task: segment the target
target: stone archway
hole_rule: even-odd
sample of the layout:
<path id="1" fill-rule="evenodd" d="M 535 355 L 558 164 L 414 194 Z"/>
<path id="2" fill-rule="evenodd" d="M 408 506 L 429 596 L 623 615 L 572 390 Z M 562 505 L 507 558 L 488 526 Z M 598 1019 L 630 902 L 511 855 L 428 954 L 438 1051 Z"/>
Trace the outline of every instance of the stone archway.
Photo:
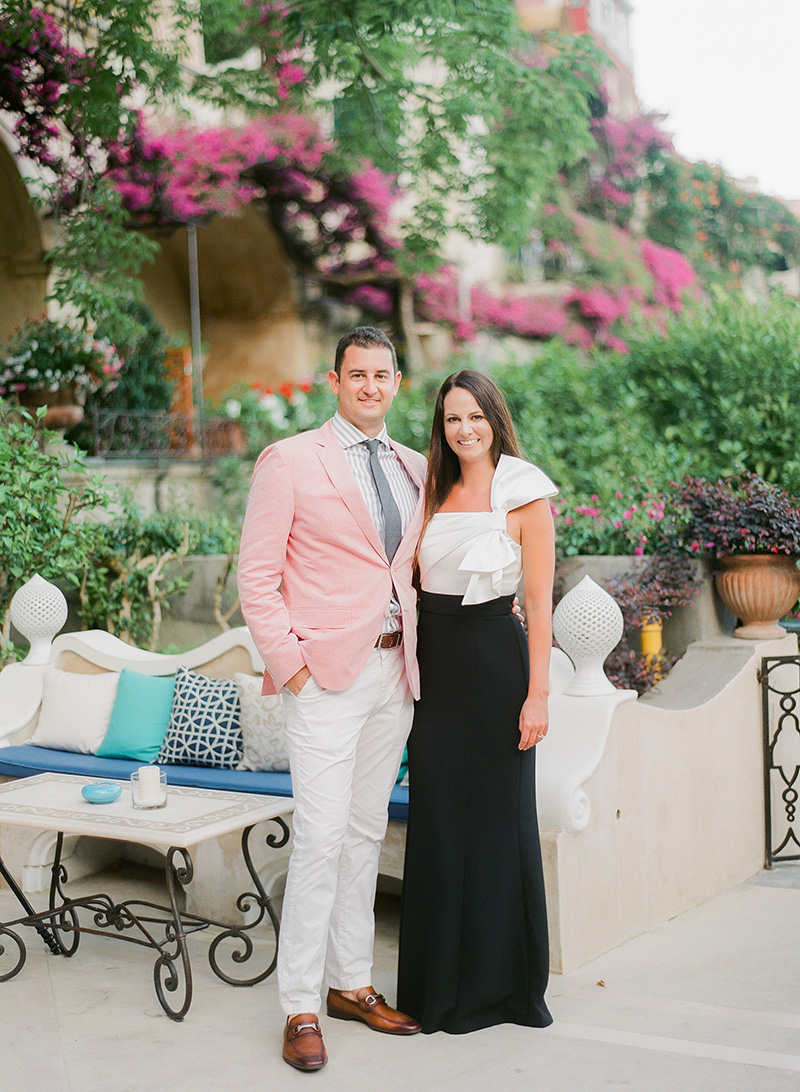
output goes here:
<path id="1" fill-rule="evenodd" d="M 322 335 L 316 324 L 301 316 L 298 305 L 295 275 L 280 243 L 264 214 L 254 207 L 248 207 L 235 217 L 214 219 L 209 225 L 197 228 L 202 339 L 206 348 L 203 378 L 205 397 L 217 398 L 237 383 L 276 385 L 285 380 L 308 378 L 318 367 L 323 354 Z M 141 274 L 146 299 L 169 334 L 184 333 L 187 341 L 190 324 L 186 229 L 178 228 L 171 235 L 159 237 L 160 250 L 154 262 L 143 267 Z"/>
<path id="2" fill-rule="evenodd" d="M 23 182 L 16 162 L 7 147 L 0 140 L 0 345 L 8 340 L 14 329 L 26 319 L 40 316 L 44 312 L 48 273 L 41 224 Z"/>

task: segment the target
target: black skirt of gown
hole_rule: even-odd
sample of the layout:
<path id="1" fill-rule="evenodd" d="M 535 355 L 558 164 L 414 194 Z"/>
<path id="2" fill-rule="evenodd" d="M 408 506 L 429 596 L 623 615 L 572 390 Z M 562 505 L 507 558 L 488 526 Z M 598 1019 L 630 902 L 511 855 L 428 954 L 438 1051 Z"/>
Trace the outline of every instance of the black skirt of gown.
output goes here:
<path id="1" fill-rule="evenodd" d="M 535 799 L 535 748 L 520 752 L 518 718 L 528 687 L 527 637 L 511 611 L 511 596 L 472 606 L 461 606 L 461 597 L 421 593 L 418 639 L 421 692 L 409 741 L 409 809 L 399 949 L 398 1008 L 420 1021 L 424 1032 L 463 1033 L 506 1022 L 543 1028 L 553 1021 L 545 1003 L 549 958 L 545 898 Z"/>

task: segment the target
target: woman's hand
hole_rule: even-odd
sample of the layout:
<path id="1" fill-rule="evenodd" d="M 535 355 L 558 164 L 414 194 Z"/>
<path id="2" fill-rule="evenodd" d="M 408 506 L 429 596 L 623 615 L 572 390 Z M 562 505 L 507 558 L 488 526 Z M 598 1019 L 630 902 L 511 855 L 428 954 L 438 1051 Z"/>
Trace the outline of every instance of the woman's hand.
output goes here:
<path id="1" fill-rule="evenodd" d="M 527 632 L 527 625 L 525 615 L 522 607 L 520 604 L 518 596 L 515 595 L 512 602 L 512 612 L 525 631 Z"/>
<path id="2" fill-rule="evenodd" d="M 520 735 L 519 750 L 526 750 L 540 742 L 547 733 L 549 722 L 547 696 L 529 695 L 524 704 L 520 713 L 519 724 Z"/>

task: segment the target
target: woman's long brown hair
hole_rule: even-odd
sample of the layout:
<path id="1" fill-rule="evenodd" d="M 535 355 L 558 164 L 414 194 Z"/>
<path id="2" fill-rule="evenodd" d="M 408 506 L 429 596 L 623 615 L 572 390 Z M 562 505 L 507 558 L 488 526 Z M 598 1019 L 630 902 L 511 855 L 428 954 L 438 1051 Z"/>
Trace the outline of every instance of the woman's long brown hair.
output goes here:
<path id="1" fill-rule="evenodd" d="M 444 382 L 437 396 L 433 420 L 429 453 L 422 535 L 433 516 L 445 501 L 461 474 L 459 458 L 446 442 L 444 432 L 444 399 L 453 388 L 461 388 L 472 394 L 493 430 L 491 456 L 494 466 L 498 463 L 501 454 L 521 457 L 518 444 L 508 407 L 499 389 L 493 381 L 478 371 L 467 369 L 452 374 Z"/>

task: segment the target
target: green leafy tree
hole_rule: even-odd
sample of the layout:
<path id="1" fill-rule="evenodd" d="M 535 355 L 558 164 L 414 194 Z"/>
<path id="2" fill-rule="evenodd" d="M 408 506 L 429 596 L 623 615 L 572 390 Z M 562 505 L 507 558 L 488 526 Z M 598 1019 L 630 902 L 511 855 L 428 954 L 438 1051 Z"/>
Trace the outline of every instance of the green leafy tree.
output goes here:
<path id="1" fill-rule="evenodd" d="M 517 245 L 530 234 L 536 198 L 564 165 L 574 162 L 591 147 L 588 99 L 598 86 L 597 53 L 587 36 L 560 42 L 547 63 L 532 53 L 532 40 L 519 30 L 515 7 L 507 0 L 350 0 L 332 6 L 328 0 L 289 0 L 280 6 L 256 4 L 250 8 L 269 10 L 261 26 L 306 68 L 306 79 L 298 85 L 304 94 L 338 107 L 352 122 L 337 129 L 340 152 L 354 160 L 370 154 L 411 193 L 414 207 L 404 239 L 406 254 L 411 262 L 436 253 L 445 230 L 453 227 L 489 241 Z"/>
<path id="2" fill-rule="evenodd" d="M 129 340 L 136 322 L 125 308 L 133 276 L 156 247 L 144 234 L 129 230 L 128 214 L 105 173 L 115 148 L 127 146 L 136 131 L 139 108 L 177 111 L 193 100 L 258 116 L 293 109 L 324 112 L 336 101 L 356 123 L 339 125 L 338 157 L 344 170 L 373 155 L 414 198 L 400 258 L 411 268 L 435 255 L 447 228 L 454 227 L 488 240 L 518 244 L 529 232 L 535 199 L 559 168 L 585 152 L 590 144 L 587 98 L 596 87 L 596 53 L 586 37 L 564 44 L 546 65 L 530 54 L 531 42 L 521 36 L 510 0 L 360 0 L 289 0 L 285 4 L 238 0 L 204 0 L 200 7 L 211 57 L 222 62 L 213 70 L 195 71 L 187 66 L 189 36 L 198 26 L 198 5 L 190 0 L 130 0 L 63 0 L 52 17 L 33 0 L 6 0 L 0 10 L 0 106 L 16 118 L 22 152 L 47 168 L 37 198 L 58 223 L 59 239 L 50 255 L 56 272 L 53 293 L 60 302 L 69 302 L 86 322 L 105 320 L 116 342 Z M 224 57 L 258 45 L 261 65 L 225 64 Z"/>
<path id="3" fill-rule="evenodd" d="M 137 107 L 177 101 L 186 89 L 181 60 L 186 54 L 187 33 L 196 23 L 196 10 L 191 0 L 172 0 L 168 18 L 161 0 L 94 0 L 89 6 L 80 0 L 65 0 L 57 5 L 46 5 L 36 0 L 4 0 L 0 12 L 0 107 L 16 118 L 15 132 L 23 154 L 46 169 L 29 185 L 44 212 L 55 219 L 57 241 L 49 256 L 56 271 L 51 295 L 72 305 L 84 321 L 102 320 L 113 325 L 112 339 L 120 342 L 135 331 L 135 323 L 118 305 L 137 289 L 130 278 L 155 251 L 155 244 L 142 235 L 128 230 L 126 214 L 115 190 L 103 178 L 109 149 L 130 137 L 137 123 Z"/>

